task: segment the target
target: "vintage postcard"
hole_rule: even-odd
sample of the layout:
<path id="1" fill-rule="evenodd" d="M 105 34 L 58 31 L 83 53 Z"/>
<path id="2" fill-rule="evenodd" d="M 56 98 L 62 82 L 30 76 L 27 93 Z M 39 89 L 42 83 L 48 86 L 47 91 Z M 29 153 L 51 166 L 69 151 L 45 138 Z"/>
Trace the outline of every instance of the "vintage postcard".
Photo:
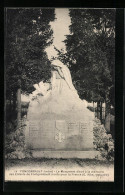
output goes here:
<path id="1" fill-rule="evenodd" d="M 24 8 L 5 8 L 5 99 L 6 103 L 5 108 L 5 133 L 4 137 L 5 141 L 4 155 L 5 159 L 5 182 L 12 181 L 83 181 L 114 182 L 114 157 L 115 151 L 114 147 L 115 121 L 115 74 L 115 19 L 116 9 L 60 8 Z"/>

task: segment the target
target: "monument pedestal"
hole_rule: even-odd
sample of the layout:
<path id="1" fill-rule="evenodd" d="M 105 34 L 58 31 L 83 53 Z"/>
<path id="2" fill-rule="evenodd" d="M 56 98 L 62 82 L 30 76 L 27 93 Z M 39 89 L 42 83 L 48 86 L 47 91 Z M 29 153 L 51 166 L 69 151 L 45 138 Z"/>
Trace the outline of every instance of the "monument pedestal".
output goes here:
<path id="1" fill-rule="evenodd" d="M 47 158 L 85 158 L 93 158 L 97 155 L 97 151 L 94 151 L 93 142 L 93 122 L 91 113 L 83 116 L 83 111 L 81 115 L 77 113 L 78 114 L 68 113 L 67 117 L 65 114 L 65 117 L 61 116 L 60 117 L 52 115 L 48 116 L 44 115 L 46 117 L 41 117 L 41 119 L 37 117 L 32 115 L 32 116 L 27 123 L 26 133 L 25 137 L 26 143 L 27 148 L 31 150 L 32 154 L 33 157 L 40 158 L 40 157 Z"/>

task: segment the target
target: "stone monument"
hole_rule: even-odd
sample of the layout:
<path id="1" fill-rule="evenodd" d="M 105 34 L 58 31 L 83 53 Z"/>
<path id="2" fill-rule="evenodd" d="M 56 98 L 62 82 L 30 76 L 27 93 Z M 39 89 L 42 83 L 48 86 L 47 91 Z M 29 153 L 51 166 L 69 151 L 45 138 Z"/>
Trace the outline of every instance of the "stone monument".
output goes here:
<path id="1" fill-rule="evenodd" d="M 33 157 L 58 158 L 94 158 L 98 152 L 94 150 L 93 143 L 93 124 L 94 114 L 86 108 L 85 104 L 79 97 L 76 90 L 73 86 L 69 69 L 58 60 L 54 60 L 52 64 L 54 68 L 52 72 L 51 85 L 47 83 L 40 82 L 39 85 L 35 85 L 36 90 L 33 94 L 31 101 L 29 105 L 27 117 L 27 123 L 25 136 L 26 144 L 27 148 L 31 150 Z M 37 99 L 33 99 L 34 95 Z M 39 95 L 41 92 L 42 96 Z"/>

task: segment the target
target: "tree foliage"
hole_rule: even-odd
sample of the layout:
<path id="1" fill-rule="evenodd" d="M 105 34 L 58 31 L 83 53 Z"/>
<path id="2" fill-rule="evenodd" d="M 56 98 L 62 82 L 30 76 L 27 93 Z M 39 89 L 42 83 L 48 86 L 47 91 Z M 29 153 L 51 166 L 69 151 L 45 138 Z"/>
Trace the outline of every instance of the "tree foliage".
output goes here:
<path id="1" fill-rule="evenodd" d="M 16 92 L 16 87 L 17 89 L 20 81 L 21 85 L 21 90 L 26 93 L 31 92 L 32 86 L 35 82 L 39 82 L 41 80 L 48 80 L 50 76 L 50 65 L 45 52 L 44 51 L 45 48 L 52 43 L 53 39 L 53 32 L 50 27 L 49 22 L 54 20 L 55 16 L 54 9 L 50 9 L 20 8 L 12 9 L 10 8 L 6 10 L 6 25 L 7 29 L 6 34 L 6 43 L 5 47 L 6 59 L 6 78 L 7 98 L 9 98 L 9 95 Z"/>
<path id="2" fill-rule="evenodd" d="M 65 42 L 67 51 L 64 55 L 63 51 L 59 51 L 59 58 L 65 63 L 69 64 L 69 68 L 70 68 L 74 84 L 78 91 L 81 98 L 83 98 L 89 101 L 104 101 L 108 93 L 108 98 L 110 98 L 110 102 L 114 105 L 114 75 L 115 53 L 115 9 L 71 9 L 69 14 L 71 18 L 70 32 L 71 34 L 67 36 Z"/>

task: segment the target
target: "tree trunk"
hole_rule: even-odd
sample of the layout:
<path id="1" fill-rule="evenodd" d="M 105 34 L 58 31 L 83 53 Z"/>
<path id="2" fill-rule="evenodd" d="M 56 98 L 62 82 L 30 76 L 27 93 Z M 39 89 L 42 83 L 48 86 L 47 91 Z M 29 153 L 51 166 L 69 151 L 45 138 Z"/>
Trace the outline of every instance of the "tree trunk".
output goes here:
<path id="1" fill-rule="evenodd" d="M 102 102 L 100 102 L 100 119 L 102 125 Z"/>
<path id="2" fill-rule="evenodd" d="M 95 102 L 94 107 L 95 105 L 94 111 L 95 109 L 95 117 L 97 117 L 97 102 Z"/>
<path id="3" fill-rule="evenodd" d="M 21 88 L 18 88 L 17 93 L 17 127 L 19 128 L 21 125 Z"/>
<path id="4" fill-rule="evenodd" d="M 93 102 L 93 107 L 94 115 L 95 117 L 95 109 L 94 100 Z"/>
<path id="5" fill-rule="evenodd" d="M 100 101 L 98 101 L 97 104 L 97 118 L 100 119 Z"/>
<path id="6" fill-rule="evenodd" d="M 106 99 L 105 112 L 105 128 L 109 134 L 110 131 L 110 101 L 108 97 L 108 95 L 106 95 Z"/>
<path id="7" fill-rule="evenodd" d="M 14 93 L 13 94 L 13 111 L 16 112 L 16 108 L 17 104 L 16 106 L 17 97 L 15 96 L 17 96 L 16 92 Z"/>
<path id="8" fill-rule="evenodd" d="M 93 102 L 93 110 L 94 108 L 94 100 Z"/>
<path id="9" fill-rule="evenodd" d="M 10 94 L 9 104 L 9 108 L 11 115 L 12 113 L 12 101 L 11 103 L 12 99 L 12 98 Z"/>

